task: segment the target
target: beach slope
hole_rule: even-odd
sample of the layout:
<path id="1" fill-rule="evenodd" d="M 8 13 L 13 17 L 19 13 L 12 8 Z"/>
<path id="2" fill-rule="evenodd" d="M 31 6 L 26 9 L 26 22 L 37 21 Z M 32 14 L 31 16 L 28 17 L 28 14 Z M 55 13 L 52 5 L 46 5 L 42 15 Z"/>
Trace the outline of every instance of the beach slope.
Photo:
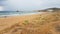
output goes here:
<path id="1" fill-rule="evenodd" d="M 41 14 L 36 14 L 32 15 L 18 16 L 13 16 L 2 18 L 0 18 L 0 34 L 60 34 L 60 12 L 44 12 Z"/>

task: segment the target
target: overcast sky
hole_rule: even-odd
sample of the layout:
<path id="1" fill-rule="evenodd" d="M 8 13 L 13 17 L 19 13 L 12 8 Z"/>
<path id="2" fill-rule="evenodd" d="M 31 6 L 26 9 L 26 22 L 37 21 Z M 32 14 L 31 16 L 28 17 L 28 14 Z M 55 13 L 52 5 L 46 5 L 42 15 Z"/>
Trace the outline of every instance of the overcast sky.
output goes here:
<path id="1" fill-rule="evenodd" d="M 51 7 L 60 7 L 60 0 L 0 0 L 0 10 L 9 11 L 10 11 L 23 10 L 24 11 L 25 10 L 29 11 L 32 10 L 36 10 L 43 9 Z"/>

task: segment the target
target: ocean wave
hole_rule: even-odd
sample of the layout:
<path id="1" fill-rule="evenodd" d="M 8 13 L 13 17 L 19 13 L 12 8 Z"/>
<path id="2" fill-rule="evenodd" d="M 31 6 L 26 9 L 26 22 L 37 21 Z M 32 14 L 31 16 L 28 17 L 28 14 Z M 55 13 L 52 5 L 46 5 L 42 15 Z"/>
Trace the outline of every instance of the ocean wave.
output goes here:
<path id="1" fill-rule="evenodd" d="M 38 14 L 42 14 L 39 12 L 35 13 L 28 13 L 16 14 L 7 14 L 3 15 L 5 14 L 1 15 L 0 16 L 0 17 L 9 16 L 22 16 L 27 15 Z"/>

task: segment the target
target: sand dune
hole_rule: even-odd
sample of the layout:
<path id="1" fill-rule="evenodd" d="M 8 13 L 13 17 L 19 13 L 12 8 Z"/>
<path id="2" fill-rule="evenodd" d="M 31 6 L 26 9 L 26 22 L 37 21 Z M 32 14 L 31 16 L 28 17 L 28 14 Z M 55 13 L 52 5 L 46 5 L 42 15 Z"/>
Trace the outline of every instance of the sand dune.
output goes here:
<path id="1" fill-rule="evenodd" d="M 5 18 L 0 18 L 0 34 L 60 34 L 60 12 L 56 13 L 58 12 L 51 12 L 53 13 L 49 12 L 45 12 L 47 13 L 37 14 L 32 15 L 20 16 L 13 16 Z"/>

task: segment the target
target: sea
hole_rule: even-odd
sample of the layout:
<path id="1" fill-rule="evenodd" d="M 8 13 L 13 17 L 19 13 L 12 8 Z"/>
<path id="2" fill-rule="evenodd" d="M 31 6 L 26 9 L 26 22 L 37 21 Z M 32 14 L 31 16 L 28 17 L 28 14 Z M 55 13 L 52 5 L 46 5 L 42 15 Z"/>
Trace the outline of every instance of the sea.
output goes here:
<path id="1" fill-rule="evenodd" d="M 16 16 L 20 15 L 18 16 L 22 15 L 26 15 L 35 14 L 39 12 L 29 11 L 0 11 L 0 17 L 3 16 Z"/>

